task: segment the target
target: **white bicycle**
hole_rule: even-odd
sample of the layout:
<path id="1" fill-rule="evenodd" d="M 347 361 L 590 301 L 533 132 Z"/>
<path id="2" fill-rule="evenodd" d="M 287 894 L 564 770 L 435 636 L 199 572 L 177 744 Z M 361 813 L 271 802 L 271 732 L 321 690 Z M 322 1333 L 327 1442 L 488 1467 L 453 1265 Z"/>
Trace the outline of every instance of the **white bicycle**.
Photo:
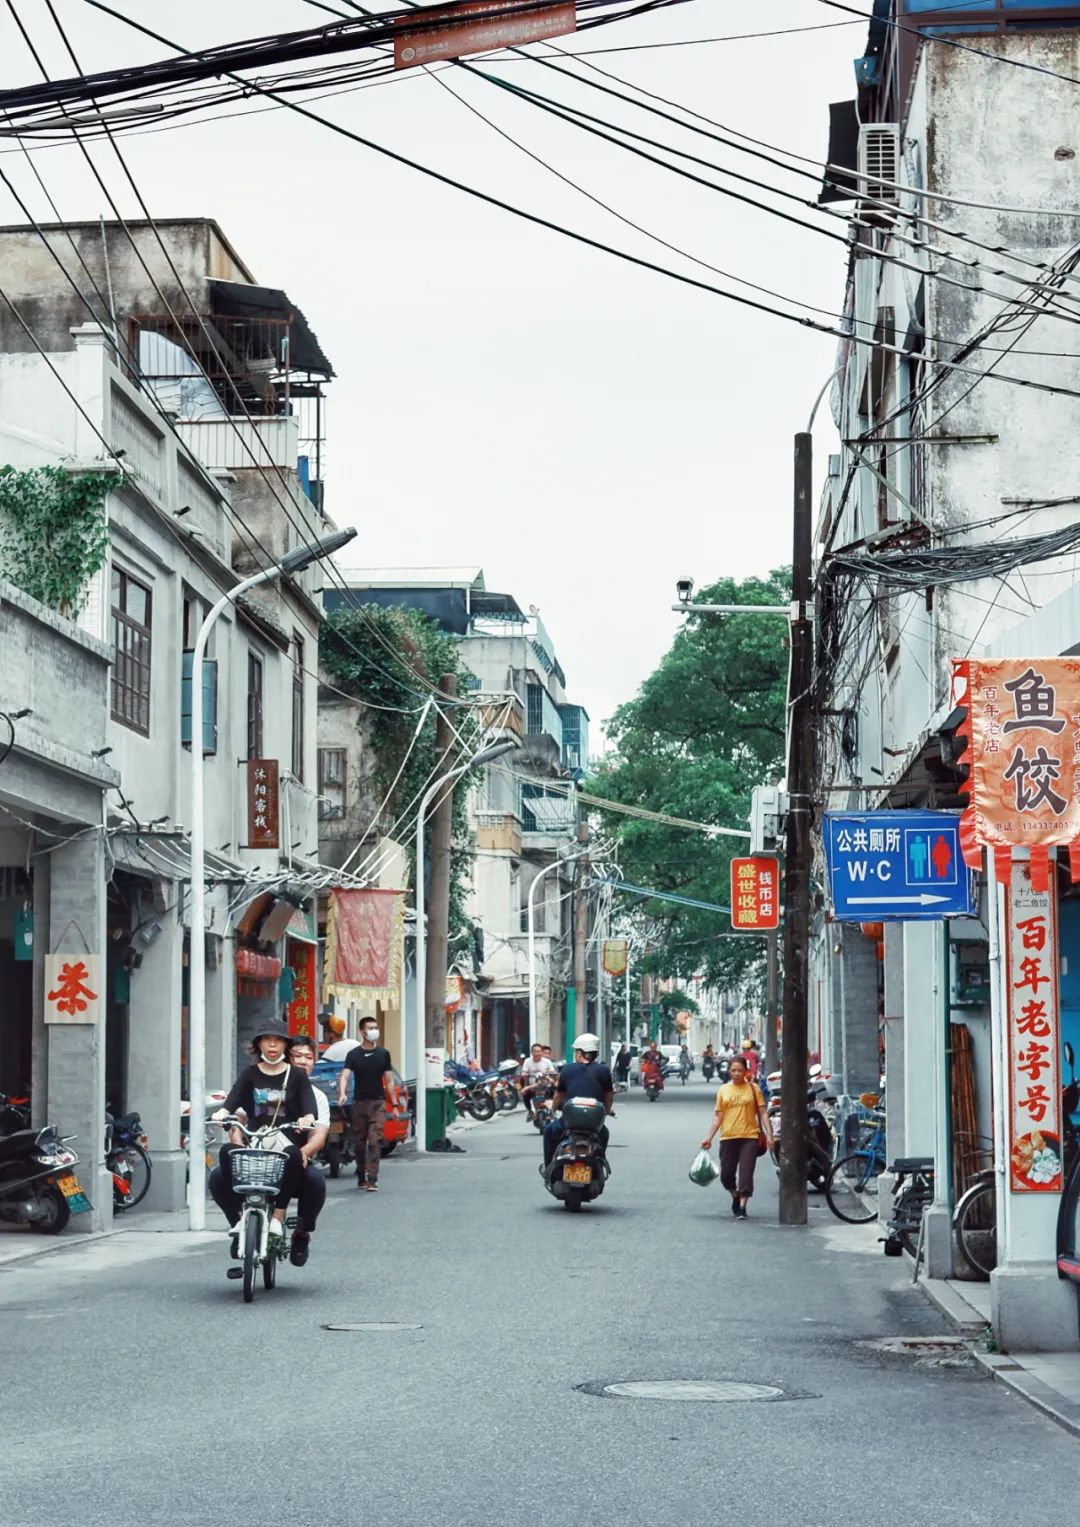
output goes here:
<path id="1" fill-rule="evenodd" d="M 233 1190 L 244 1200 L 241 1216 L 233 1231 L 237 1238 L 241 1266 L 228 1268 L 227 1277 L 242 1280 L 244 1303 L 253 1302 L 257 1270 L 261 1267 L 264 1287 L 268 1290 L 275 1286 L 278 1262 L 290 1256 L 291 1232 L 296 1223 L 295 1218 L 287 1219 L 281 1235 L 270 1236 L 270 1224 L 288 1159 L 286 1152 L 276 1147 L 281 1131 L 273 1125 L 251 1130 L 239 1119 L 232 1117 L 219 1121 L 227 1131 L 237 1131 L 247 1143 L 231 1151 L 228 1159 Z"/>

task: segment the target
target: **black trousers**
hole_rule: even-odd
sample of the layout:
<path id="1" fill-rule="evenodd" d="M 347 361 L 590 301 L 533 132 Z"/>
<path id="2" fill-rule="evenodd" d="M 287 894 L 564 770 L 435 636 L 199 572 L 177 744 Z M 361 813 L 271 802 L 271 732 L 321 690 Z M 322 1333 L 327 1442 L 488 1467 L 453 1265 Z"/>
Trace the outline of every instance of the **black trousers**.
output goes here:
<path id="1" fill-rule="evenodd" d="M 300 1230 L 309 1233 L 314 1231 L 317 1218 L 325 1203 L 327 1192 L 325 1176 L 321 1169 L 310 1162 L 304 1169 L 297 1197 L 297 1211 Z"/>
<path id="2" fill-rule="evenodd" d="M 225 1143 L 219 1154 L 219 1166 L 211 1172 L 208 1185 L 211 1195 L 231 1226 L 236 1225 L 241 1216 L 243 1201 L 233 1188 L 229 1157 L 237 1147 Z M 286 1208 L 291 1199 L 300 1194 L 305 1176 L 301 1154 L 297 1146 L 289 1145 L 286 1152 L 287 1158 L 282 1184 L 275 1201 L 275 1208 Z M 325 1199 L 325 1185 L 323 1185 L 323 1199 Z M 322 1207 L 321 1201 L 315 1213 Z"/>
<path id="3" fill-rule="evenodd" d="M 721 1139 L 719 1153 L 721 1184 L 731 1193 L 744 1198 L 752 1196 L 754 1172 L 758 1157 L 758 1142 L 756 1136 L 752 1138 Z"/>

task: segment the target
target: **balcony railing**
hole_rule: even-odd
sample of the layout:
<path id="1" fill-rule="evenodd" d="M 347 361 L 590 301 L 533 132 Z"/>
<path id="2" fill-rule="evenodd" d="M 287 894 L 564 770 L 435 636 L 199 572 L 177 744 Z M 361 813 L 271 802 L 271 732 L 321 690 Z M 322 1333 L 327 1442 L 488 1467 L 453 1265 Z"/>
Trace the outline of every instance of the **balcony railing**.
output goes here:
<path id="1" fill-rule="evenodd" d="M 190 422 L 180 421 L 176 427 L 188 448 L 210 469 L 237 470 L 271 467 L 297 468 L 299 450 L 298 422 L 295 417 L 289 416 L 259 418 L 253 422 L 240 418 L 222 416 Z"/>
<path id="2" fill-rule="evenodd" d="M 513 813 L 479 812 L 476 818 L 477 847 L 481 850 L 505 851 L 514 854 L 520 855 L 522 848 L 521 822 Z"/>

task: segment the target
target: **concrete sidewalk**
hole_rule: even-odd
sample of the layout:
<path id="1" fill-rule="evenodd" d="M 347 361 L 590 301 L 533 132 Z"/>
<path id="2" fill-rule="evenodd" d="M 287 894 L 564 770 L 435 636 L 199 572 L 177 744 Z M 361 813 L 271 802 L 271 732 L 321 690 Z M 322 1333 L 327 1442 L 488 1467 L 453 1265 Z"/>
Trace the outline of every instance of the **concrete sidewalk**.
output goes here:
<path id="1" fill-rule="evenodd" d="M 920 1277 L 920 1284 L 928 1296 L 959 1333 L 973 1339 L 972 1353 L 978 1363 L 994 1380 L 1005 1385 L 1075 1436 L 1080 1437 L 1080 1353 L 1001 1353 L 986 1349 L 979 1339 L 989 1337 L 991 1309 L 989 1285 L 985 1283 Z"/>

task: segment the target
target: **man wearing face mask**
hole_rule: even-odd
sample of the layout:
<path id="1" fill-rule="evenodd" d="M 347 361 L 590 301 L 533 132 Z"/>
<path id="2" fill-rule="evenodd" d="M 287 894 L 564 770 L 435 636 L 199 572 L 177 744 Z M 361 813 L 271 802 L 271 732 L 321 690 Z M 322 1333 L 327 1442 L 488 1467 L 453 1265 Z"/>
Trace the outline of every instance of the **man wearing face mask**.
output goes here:
<path id="1" fill-rule="evenodd" d="M 393 1068 L 389 1051 L 377 1043 L 381 1035 L 375 1018 L 364 1018 L 360 1028 L 360 1042 L 345 1058 L 339 1083 L 338 1100 L 340 1107 L 345 1105 L 349 1073 L 353 1078 L 352 1124 L 356 1147 L 357 1187 L 370 1192 L 377 1191 L 388 1083 Z"/>

